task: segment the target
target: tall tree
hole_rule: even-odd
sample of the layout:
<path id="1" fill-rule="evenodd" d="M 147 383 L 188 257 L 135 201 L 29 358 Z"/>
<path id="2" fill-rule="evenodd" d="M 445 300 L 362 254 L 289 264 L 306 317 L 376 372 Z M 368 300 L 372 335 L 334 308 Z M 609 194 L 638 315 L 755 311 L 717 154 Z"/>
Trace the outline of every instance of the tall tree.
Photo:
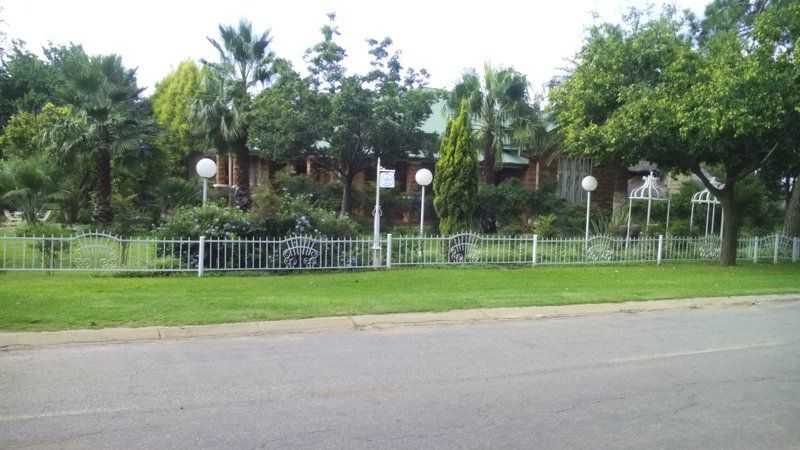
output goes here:
<path id="1" fill-rule="evenodd" d="M 164 131 L 157 140 L 157 144 L 161 147 L 167 158 L 167 163 L 170 173 L 184 177 L 191 175 L 193 158 L 198 155 L 204 153 L 204 144 L 198 132 L 190 127 L 189 120 L 191 105 L 200 93 L 202 76 L 200 68 L 192 61 L 182 61 L 177 68 L 156 84 L 155 92 L 152 98 L 154 116 L 161 127 Z"/>
<path id="2" fill-rule="evenodd" d="M 440 219 L 439 231 L 441 235 L 450 235 L 458 232 L 471 230 L 472 222 L 478 203 L 478 160 L 473 138 L 470 128 L 470 121 L 465 99 L 460 106 L 460 113 L 456 120 L 449 120 L 442 141 L 436 167 L 436 175 L 433 180 L 434 198 L 434 207 Z"/>
<path id="3" fill-rule="evenodd" d="M 235 154 L 236 182 L 233 195 L 234 205 L 246 211 L 251 205 L 249 157 L 252 151 L 248 143 L 253 96 L 256 90 L 268 83 L 273 74 L 274 53 L 270 49 L 271 39 L 270 30 L 254 35 L 251 22 L 240 20 L 238 27 L 219 25 L 220 41 L 208 38 L 219 54 L 219 62 L 201 61 L 209 69 L 203 78 L 201 92 L 197 99 L 192 103 L 190 120 L 193 124 L 220 153 Z"/>
<path id="4" fill-rule="evenodd" d="M 605 24 L 593 28 L 586 43 L 579 53 L 573 71 L 562 83 L 551 90 L 550 97 L 567 149 L 579 154 L 587 154 L 600 159 L 614 157 L 628 163 L 647 159 L 666 169 L 694 173 L 721 202 L 725 210 L 726 221 L 721 258 L 722 264 L 735 265 L 740 212 L 734 200 L 736 184 L 763 164 L 773 151 L 782 149 L 784 130 L 794 112 L 789 102 L 794 88 L 790 73 L 781 69 L 774 59 L 777 48 L 769 43 L 756 43 L 735 33 L 718 33 L 701 47 L 695 47 L 690 36 L 681 34 L 684 25 L 669 12 L 664 16 L 643 24 L 635 16 L 629 27 Z M 718 166 L 723 173 L 722 186 L 715 185 L 707 176 L 702 166 Z"/>
<path id="5" fill-rule="evenodd" d="M 467 71 L 452 92 L 449 102 L 450 108 L 455 117 L 460 114 L 460 104 L 465 100 L 468 113 L 475 127 L 476 141 L 483 159 L 482 176 L 484 184 L 494 185 L 496 181 L 496 174 L 502 166 L 502 150 L 510 145 L 528 152 L 543 135 L 545 130 L 538 106 L 532 103 L 528 90 L 528 78 L 511 68 L 494 69 L 486 62 L 481 76 L 474 70 Z"/>
<path id="6" fill-rule="evenodd" d="M 273 87 L 259 95 L 255 111 L 258 118 L 252 140 L 261 153 L 277 160 L 304 157 L 310 158 L 327 170 L 337 175 L 343 184 L 341 213 L 346 214 L 350 208 L 350 196 L 353 180 L 359 172 L 375 167 L 376 159 L 380 157 L 384 165 L 390 166 L 396 159 L 409 153 L 429 150 L 434 142 L 433 136 L 420 130 L 420 126 L 431 113 L 431 105 L 439 94 L 435 91 L 424 88 L 426 73 L 407 68 L 404 73 L 397 52 L 390 53 L 391 39 L 369 40 L 373 69 L 367 74 L 346 76 L 342 62 L 347 52 L 334 41 L 339 32 L 333 22 L 335 15 L 328 15 L 332 22 L 322 28 L 323 40 L 307 51 L 306 60 L 309 64 L 309 76 L 302 80 L 287 64 L 282 64 L 281 75 Z"/>
<path id="7" fill-rule="evenodd" d="M 24 41 L 14 40 L 11 47 L 2 59 L 0 67 L 0 126 L 4 126 L 10 117 L 21 112 L 38 113 L 46 103 L 58 103 L 59 99 L 56 92 L 59 78 L 58 67 L 41 59 L 36 55 L 27 50 Z"/>
<path id="8" fill-rule="evenodd" d="M 95 204 L 92 213 L 92 222 L 103 225 L 110 223 L 113 218 L 113 211 L 110 203 L 112 188 L 112 165 L 114 161 L 131 163 L 149 156 L 152 149 L 148 143 L 153 134 L 152 123 L 148 116 L 140 111 L 142 107 L 140 95 L 143 90 L 136 85 L 135 70 L 125 69 L 118 55 L 90 56 L 81 51 L 72 53 L 63 62 L 61 98 L 70 111 L 68 116 L 55 118 L 45 133 L 45 140 L 50 148 L 65 159 L 82 161 L 85 167 L 93 167 L 95 195 Z"/>

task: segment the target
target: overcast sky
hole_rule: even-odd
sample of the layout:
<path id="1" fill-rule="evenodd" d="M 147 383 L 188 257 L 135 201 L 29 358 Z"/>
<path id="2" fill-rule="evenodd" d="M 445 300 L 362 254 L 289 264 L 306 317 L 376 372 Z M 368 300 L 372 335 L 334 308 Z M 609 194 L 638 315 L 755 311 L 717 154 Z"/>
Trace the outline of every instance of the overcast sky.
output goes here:
<path id="1" fill-rule="evenodd" d="M 3 26 L 9 38 L 25 39 L 29 49 L 37 51 L 49 41 L 56 43 L 80 42 L 90 54 L 120 53 L 126 67 L 138 67 L 139 85 L 151 88 L 182 60 L 217 57 L 205 36 L 217 37 L 217 24 L 234 24 L 242 17 L 252 21 L 256 31 L 271 28 L 276 55 L 292 60 L 297 70 L 305 67 L 302 58 L 304 50 L 321 40 L 320 27 L 327 21 L 326 13 L 335 11 L 341 34 L 339 42 L 348 52 L 347 67 L 360 72 L 368 67 L 366 38 L 391 37 L 402 54 L 401 62 L 406 66 L 426 69 L 431 73 L 430 86 L 450 88 L 465 68 L 482 66 L 486 60 L 497 66 L 510 66 L 527 75 L 533 88 L 538 91 L 569 62 L 582 43 L 585 28 L 595 20 L 618 22 L 622 13 L 632 6 L 643 7 L 648 2 L 631 0 L 491 1 L 483 2 L 420 0 L 392 1 L 309 1 L 305 0 L 275 1 L 187 1 L 39 0 L 6 0 L 1 3 Z M 676 0 L 665 2 L 701 15 L 708 0 Z M 595 12 L 601 19 L 593 19 Z"/>

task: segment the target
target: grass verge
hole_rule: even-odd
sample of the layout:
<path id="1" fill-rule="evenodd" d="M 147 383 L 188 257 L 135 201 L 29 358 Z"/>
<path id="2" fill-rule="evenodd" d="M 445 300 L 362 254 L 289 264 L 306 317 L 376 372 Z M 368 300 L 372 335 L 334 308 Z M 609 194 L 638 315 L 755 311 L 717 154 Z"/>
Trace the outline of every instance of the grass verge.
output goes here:
<path id="1" fill-rule="evenodd" d="M 800 265 L 745 265 L 733 267 L 686 264 L 682 265 L 644 266 L 544 267 L 512 269 L 488 268 L 422 268 L 341 273 L 314 273 L 254 276 L 213 276 L 200 279 L 192 276 L 146 277 L 127 278 L 76 273 L 46 274 L 29 272 L 0 272 L 0 331 L 35 331 L 130 326 L 205 324 L 401 312 L 440 311 L 460 309 L 630 301 L 694 297 L 757 294 L 800 293 Z"/>

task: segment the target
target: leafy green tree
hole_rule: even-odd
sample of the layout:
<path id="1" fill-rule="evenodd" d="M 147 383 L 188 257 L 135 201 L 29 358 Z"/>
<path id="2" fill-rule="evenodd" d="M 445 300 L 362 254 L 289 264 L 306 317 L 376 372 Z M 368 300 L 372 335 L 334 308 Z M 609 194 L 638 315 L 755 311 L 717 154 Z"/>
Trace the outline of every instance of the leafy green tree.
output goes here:
<path id="1" fill-rule="evenodd" d="M 322 27 L 323 41 L 306 51 L 306 60 L 309 64 L 309 76 L 303 79 L 283 63 L 279 79 L 272 88 L 260 94 L 255 111 L 257 127 L 252 138 L 261 153 L 275 160 L 284 160 L 302 157 L 310 158 L 327 170 L 337 175 L 342 184 L 341 214 L 349 212 L 353 178 L 360 172 L 375 167 L 376 159 L 380 157 L 384 165 L 390 166 L 396 159 L 412 152 L 423 152 L 433 147 L 434 137 L 418 129 L 431 112 L 430 107 L 439 94 L 435 90 L 423 89 L 427 74 L 410 69 L 403 71 L 397 51 L 390 54 L 391 39 L 369 40 L 372 69 L 368 74 L 347 76 L 342 62 L 347 52 L 334 41 L 339 32 L 333 24 L 334 16 L 330 14 L 331 24 Z"/>
<path id="2" fill-rule="evenodd" d="M 182 61 L 177 68 L 156 84 L 155 92 L 152 98 L 154 116 L 164 132 L 159 137 L 156 142 L 163 150 L 170 173 L 179 176 L 186 177 L 192 174 L 192 162 L 197 155 L 204 153 L 203 148 L 204 143 L 198 132 L 190 127 L 189 119 L 192 102 L 197 98 L 200 92 L 202 76 L 200 68 L 192 61 Z"/>
<path id="3" fill-rule="evenodd" d="M 550 97 L 567 149 L 577 154 L 587 154 L 599 159 L 618 158 L 628 164 L 644 159 L 655 162 L 665 169 L 695 173 L 725 207 L 726 222 L 721 258 L 723 264 L 734 265 L 741 213 L 734 200 L 735 184 L 758 168 L 776 150 L 783 151 L 785 126 L 795 121 L 796 112 L 790 103 L 796 86 L 791 74 L 774 59 L 779 50 L 773 43 L 753 41 L 736 33 L 717 33 L 701 47 L 694 47 L 691 36 L 682 35 L 683 24 L 669 14 L 643 24 L 636 20 L 629 22 L 629 27 L 605 24 L 593 27 L 584 46 L 577 55 L 575 67 L 562 83 L 551 90 Z M 702 167 L 721 167 L 723 187 L 713 184 Z"/>
<path id="4" fill-rule="evenodd" d="M 208 38 L 219 54 L 219 62 L 201 61 L 208 69 L 202 81 L 201 93 L 191 106 L 190 121 L 220 153 L 235 155 L 237 177 L 234 192 L 234 205 L 243 210 L 249 209 L 252 201 L 250 190 L 249 163 L 251 149 L 248 143 L 251 123 L 252 93 L 258 88 L 266 84 L 273 76 L 274 53 L 269 49 L 272 39 L 268 30 L 260 34 L 253 34 L 251 23 L 242 20 L 237 27 L 219 25 L 220 41 Z"/>
<path id="5" fill-rule="evenodd" d="M 95 204 L 92 213 L 92 221 L 97 224 L 109 224 L 113 218 L 113 211 L 110 203 L 112 188 L 112 161 L 122 166 L 142 160 L 153 154 L 149 142 L 153 134 L 152 121 L 140 110 L 143 106 L 139 95 L 144 90 L 136 86 L 135 70 L 124 69 L 119 55 L 94 56 L 90 57 L 81 51 L 69 55 L 63 65 L 61 97 L 70 110 L 69 116 L 53 121 L 45 134 L 45 140 L 52 151 L 69 161 L 79 161 L 84 170 L 90 170 L 94 173 Z"/>
<path id="6" fill-rule="evenodd" d="M 482 77 L 474 70 L 467 71 L 454 89 L 450 97 L 449 105 L 455 116 L 460 114 L 459 105 L 465 99 L 468 113 L 475 127 L 476 141 L 483 159 L 482 176 L 484 184 L 494 185 L 496 181 L 496 173 L 502 166 L 502 150 L 510 145 L 526 151 L 531 150 L 542 137 L 545 130 L 538 105 L 532 103 L 528 90 L 528 82 L 525 76 L 511 68 L 493 69 L 490 64 L 485 63 Z"/>
<path id="7" fill-rule="evenodd" d="M 42 149 L 43 137 L 49 123 L 69 115 L 69 107 L 58 107 L 47 103 L 40 113 L 23 111 L 11 117 L 4 129 L 4 133 L 0 137 L 0 152 L 3 158 L 26 158 L 36 154 L 40 154 Z"/>
<path id="8" fill-rule="evenodd" d="M 4 126 L 10 117 L 20 112 L 38 113 L 46 103 L 58 103 L 56 89 L 58 82 L 58 68 L 27 50 L 23 41 L 13 40 L 11 48 L 3 58 L 0 67 L 0 126 Z"/>
<path id="9" fill-rule="evenodd" d="M 470 127 L 470 121 L 465 99 L 461 104 L 460 113 L 456 120 L 449 120 L 441 144 L 439 158 L 436 164 L 436 175 L 433 181 L 434 197 L 434 207 L 440 219 L 439 230 L 441 235 L 449 235 L 462 231 L 470 230 L 472 226 L 472 220 L 478 205 L 478 160 L 473 138 Z"/>

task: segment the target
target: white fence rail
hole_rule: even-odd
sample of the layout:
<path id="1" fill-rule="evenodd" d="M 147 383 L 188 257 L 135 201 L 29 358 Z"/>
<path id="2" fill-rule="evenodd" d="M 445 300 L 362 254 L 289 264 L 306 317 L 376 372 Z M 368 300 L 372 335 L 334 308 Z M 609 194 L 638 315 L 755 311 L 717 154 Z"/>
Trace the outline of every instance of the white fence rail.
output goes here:
<path id="1" fill-rule="evenodd" d="M 722 242 L 719 237 L 642 237 L 626 243 L 625 239 L 603 236 L 592 237 L 587 241 L 581 238 L 556 238 L 489 236 L 465 233 L 447 237 L 433 236 L 385 236 L 376 248 L 371 238 L 342 239 L 294 236 L 283 239 L 171 239 L 141 238 L 124 239 L 98 231 L 68 237 L 0 236 L 0 270 L 158 272 L 195 272 L 200 276 L 207 271 L 254 271 L 359 269 L 372 267 L 415 266 L 459 264 L 512 265 L 549 265 L 611 263 L 660 263 L 664 261 L 718 261 Z M 738 241 L 737 258 L 743 262 L 798 262 L 800 258 L 800 239 L 775 235 L 762 237 L 743 237 Z"/>

